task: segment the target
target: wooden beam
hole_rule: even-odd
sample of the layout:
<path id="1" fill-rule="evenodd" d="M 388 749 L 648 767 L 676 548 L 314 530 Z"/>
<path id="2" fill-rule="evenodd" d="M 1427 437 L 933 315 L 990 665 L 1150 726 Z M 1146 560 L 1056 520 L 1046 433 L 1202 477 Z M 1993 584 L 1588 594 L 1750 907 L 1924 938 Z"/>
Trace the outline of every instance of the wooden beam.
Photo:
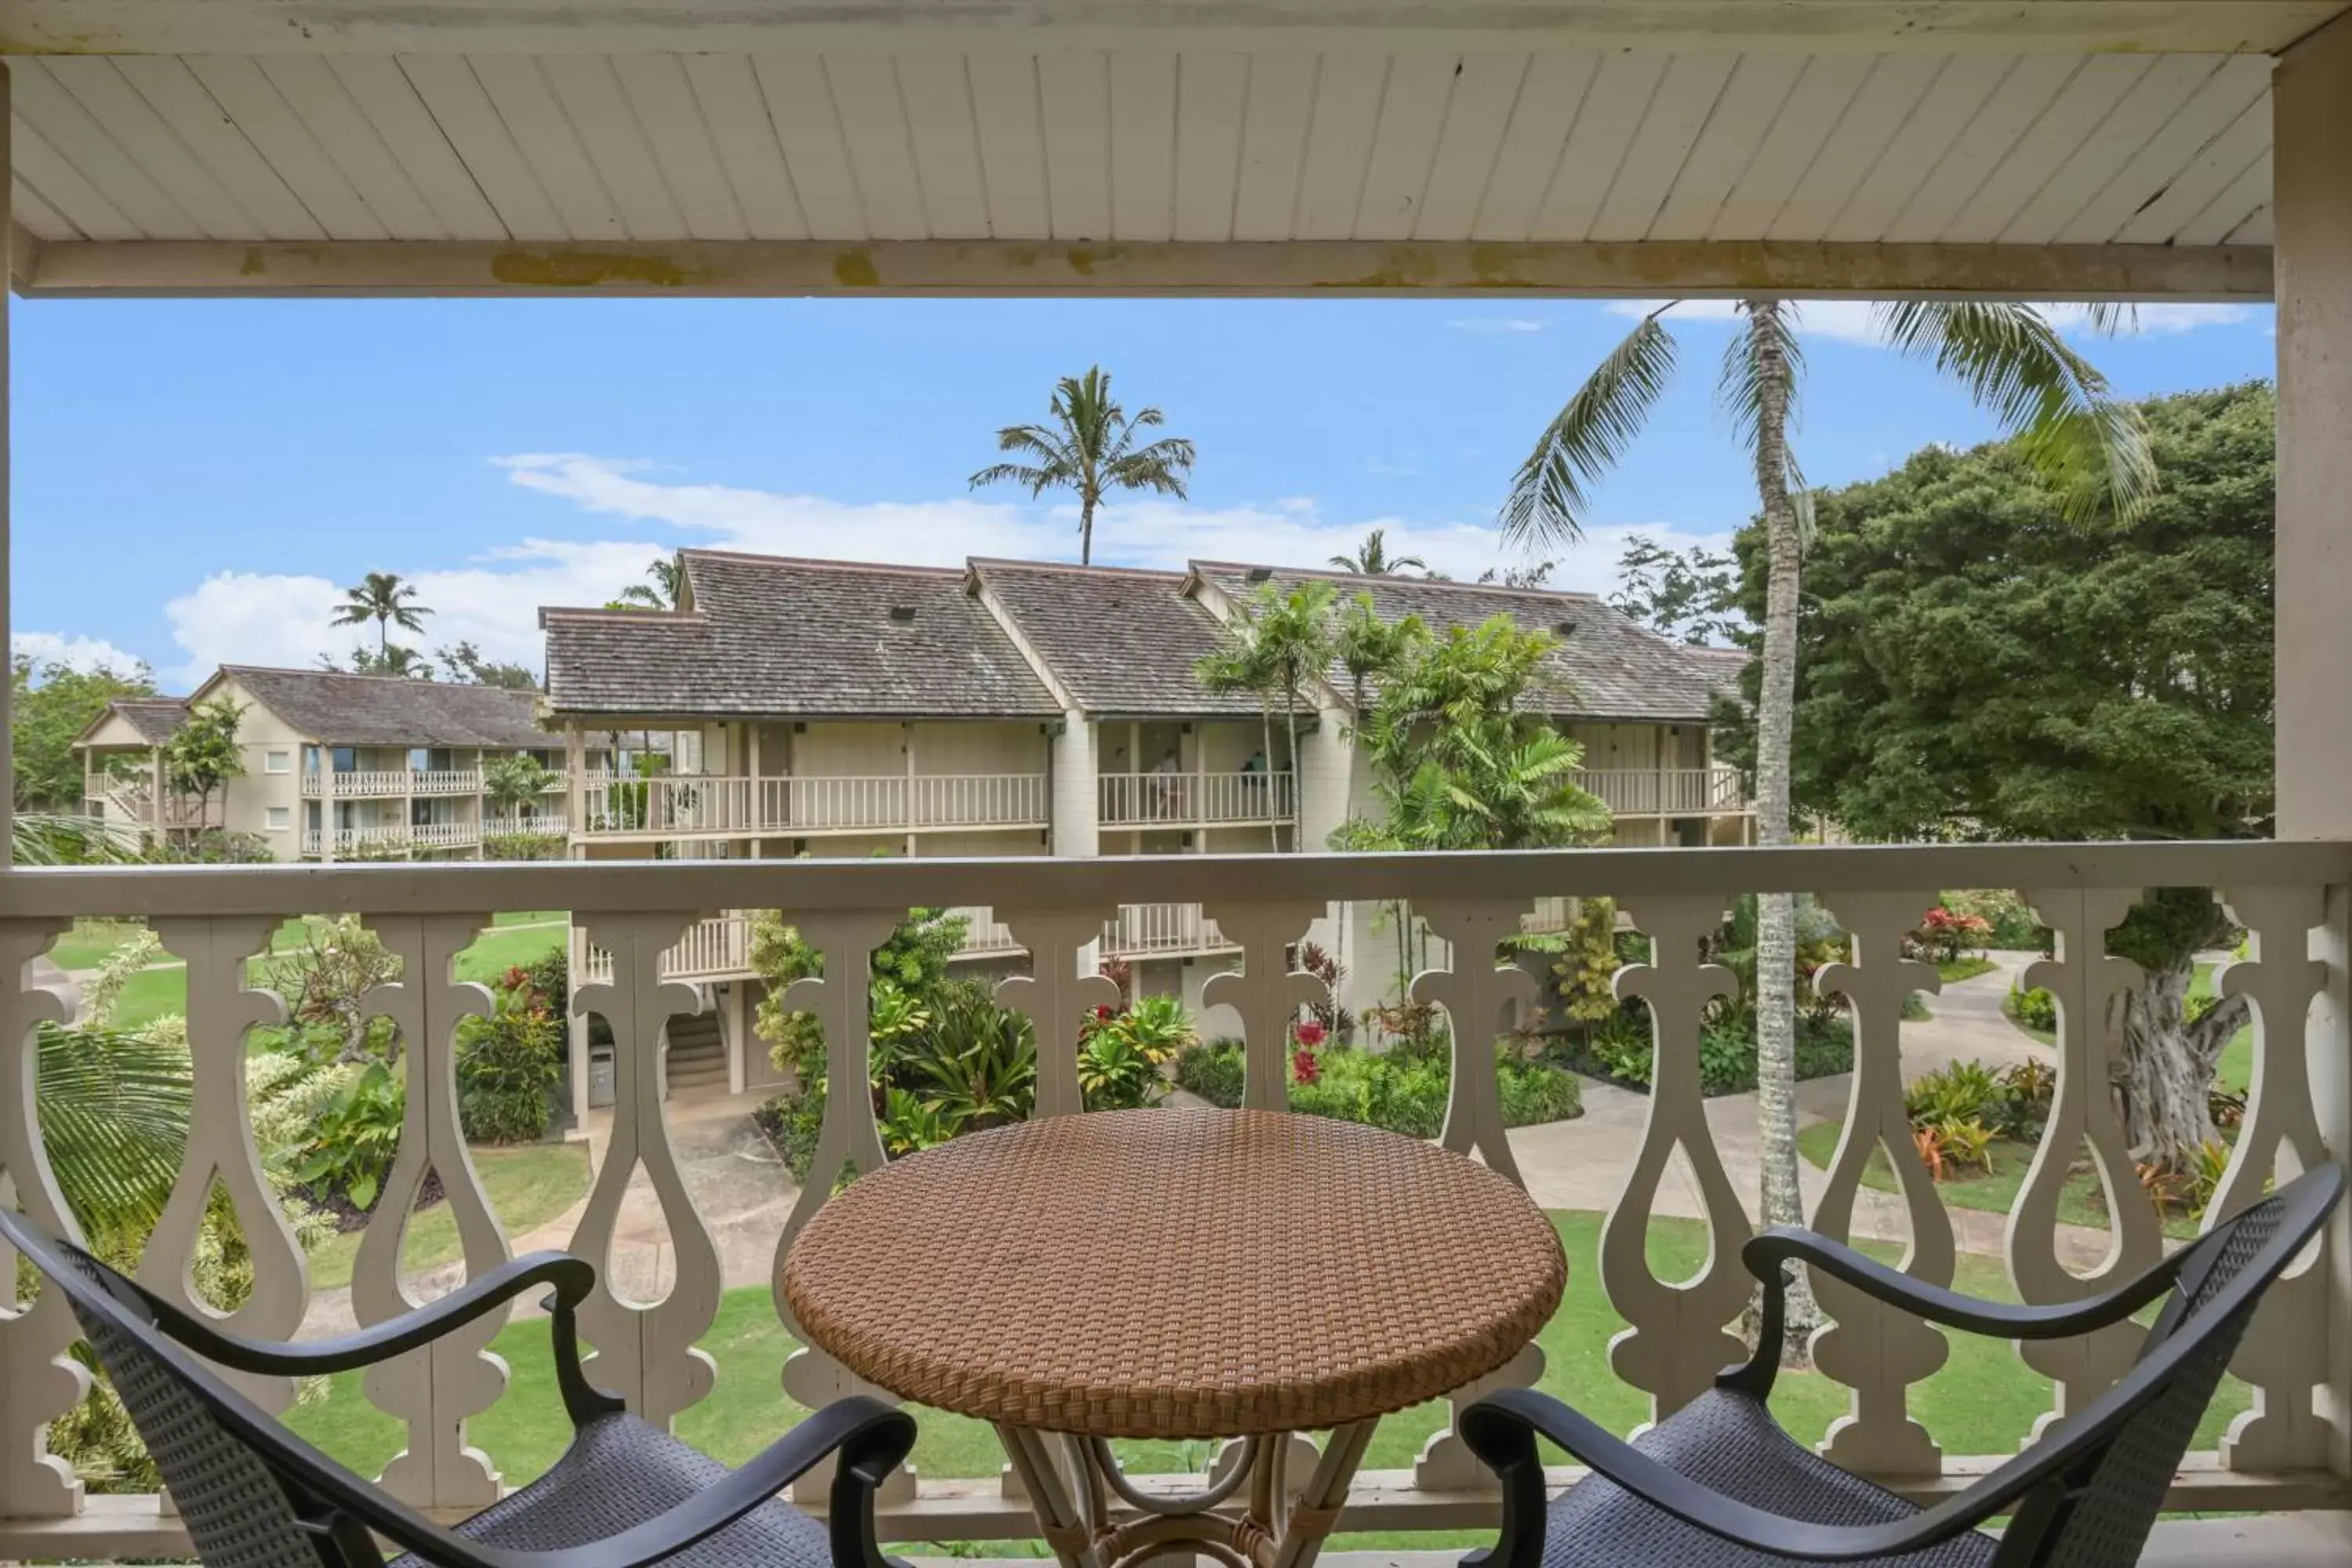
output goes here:
<path id="1" fill-rule="evenodd" d="M 652 244 L 52 242 L 42 245 L 21 290 L 35 296 L 1195 296 L 1507 298 L 1511 296 L 1881 298 L 1927 295 L 2043 300 L 2268 300 L 2271 289 L 2271 251 L 2260 247 L 1885 245 L 1726 241 L 1566 244 L 1319 242 L 1104 244 L 1020 241 L 750 242 Z"/>
<path id="2" fill-rule="evenodd" d="M 1 53 L 639 52 L 677 50 L 1165 47 L 1213 49 L 1373 49 L 1787 47 L 1995 51 L 2273 52 L 2346 10 L 2345 0 L 1493 0 L 1471 8 L 1445 0 L 1196 0 L 1176 6 L 1148 0 L 964 0 L 950 8 L 918 0 L 509 0 L 468 6 L 426 0 L 11 0 L 0 36 Z"/>

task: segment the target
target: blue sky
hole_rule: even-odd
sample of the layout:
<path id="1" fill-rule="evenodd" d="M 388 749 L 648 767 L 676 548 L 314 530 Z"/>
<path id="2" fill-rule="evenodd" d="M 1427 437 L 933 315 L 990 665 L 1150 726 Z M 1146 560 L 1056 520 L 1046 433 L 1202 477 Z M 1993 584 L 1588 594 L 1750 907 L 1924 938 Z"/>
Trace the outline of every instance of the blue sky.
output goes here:
<path id="1" fill-rule="evenodd" d="M 1043 418 L 1053 379 L 1102 363 L 1129 408 L 1154 403 L 1201 448 L 1190 501 L 1119 506 L 1097 521 L 1097 560 L 1160 566 L 1195 556 L 1312 564 L 1383 524 L 1391 542 L 1463 576 L 1507 560 L 1491 521 L 1509 474 L 1561 400 L 1629 326 L 1626 304 L 1514 301 L 45 301 L 14 307 L 14 622 L 19 647 L 80 658 L 135 656 L 180 689 L 220 661 L 299 663 L 353 640 L 324 624 L 338 585 L 376 569 L 415 578 L 436 616 L 427 647 L 469 637 L 495 655 L 538 662 L 537 605 L 603 602 L 657 554 L 685 542 L 851 558 L 950 563 L 971 552 L 1076 558 L 1073 512 L 1008 490 L 970 495 L 966 477 L 992 458 L 996 426 Z M 1599 494 L 1588 540 L 1565 552 L 1556 583 L 1605 590 L 1627 533 L 1718 542 L 1750 510 L 1746 463 L 1709 402 L 1727 324 L 1686 306 L 1683 375 L 1631 461 Z M 1870 340 L 1860 303 L 1807 311 L 1810 378 L 1798 451 L 1816 484 L 1868 477 L 1932 439 L 1966 443 L 1992 433 L 1964 398 Z M 2121 390 L 2137 395 L 2271 374 L 2274 348 L 2268 308 L 2172 306 L 2147 310 L 2137 335 L 2084 342 Z"/>

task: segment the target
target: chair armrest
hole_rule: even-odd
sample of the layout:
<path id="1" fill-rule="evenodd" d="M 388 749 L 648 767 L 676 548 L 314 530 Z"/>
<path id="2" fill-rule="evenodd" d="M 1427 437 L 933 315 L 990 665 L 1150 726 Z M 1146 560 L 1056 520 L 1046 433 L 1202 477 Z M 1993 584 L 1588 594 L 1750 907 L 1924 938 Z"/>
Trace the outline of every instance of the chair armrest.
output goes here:
<path id="1" fill-rule="evenodd" d="M 2069 1454 L 2031 1468 L 2023 1457 L 1967 1491 L 1928 1510 L 1878 1526 L 1832 1526 L 1788 1519 L 1721 1494 L 1668 1468 L 1608 1432 L 1561 1402 L 1534 1390 L 1514 1389 L 1480 1400 L 1463 1412 L 1458 1429 L 1470 1447 L 1505 1479 L 1507 1523 L 1492 1560 L 1498 1568 L 1528 1568 L 1542 1560 L 1542 1521 L 1527 1514 L 1529 1500 L 1540 1510 L 1542 1492 L 1533 1438 L 1539 1434 L 1602 1477 L 1656 1508 L 1720 1539 L 1765 1553 L 1806 1562 L 1833 1563 L 1896 1558 L 1956 1536 L 2001 1511 L 2008 1502 L 2042 1478 L 2027 1470 L 2066 1462 Z"/>
<path id="2" fill-rule="evenodd" d="M 215 1363 L 239 1372 L 304 1376 L 325 1374 L 363 1366 L 430 1344 L 454 1328 L 479 1317 L 536 1284 L 553 1286 L 552 1306 L 567 1314 L 593 1289 L 594 1270 L 588 1262 L 559 1252 L 541 1251 L 513 1259 L 425 1306 L 373 1326 L 332 1338 L 299 1343 L 253 1340 L 228 1334 L 142 1289 L 140 1292 L 162 1330 L 177 1342 Z"/>
<path id="3" fill-rule="evenodd" d="M 1770 1229 L 1748 1241 L 1742 1249 L 1742 1263 L 1769 1291 L 1780 1285 L 1782 1263 L 1795 1260 L 1853 1286 L 1879 1301 L 1937 1323 L 1990 1337 L 2035 1340 L 2065 1338 L 2089 1332 L 2123 1320 L 2170 1289 L 2189 1250 L 2177 1251 L 2139 1275 L 2102 1294 L 2063 1303 L 2042 1306 L 2014 1305 L 1971 1297 L 1917 1279 L 1816 1232 L 1786 1226 Z"/>
<path id="4" fill-rule="evenodd" d="M 366 1526 L 443 1568 L 647 1568 L 712 1535 L 779 1494 L 784 1488 L 829 1456 L 839 1455 L 829 1521 L 835 1568 L 875 1567 L 883 1561 L 873 1547 L 872 1491 L 910 1452 L 917 1430 L 912 1417 L 866 1396 L 850 1396 L 819 1410 L 728 1477 L 649 1520 L 602 1541 L 567 1548 L 535 1551 L 498 1547 L 437 1525 L 363 1482 L 331 1488 L 334 1501 Z M 864 1547 L 864 1555 L 843 1555 L 845 1542 Z"/>

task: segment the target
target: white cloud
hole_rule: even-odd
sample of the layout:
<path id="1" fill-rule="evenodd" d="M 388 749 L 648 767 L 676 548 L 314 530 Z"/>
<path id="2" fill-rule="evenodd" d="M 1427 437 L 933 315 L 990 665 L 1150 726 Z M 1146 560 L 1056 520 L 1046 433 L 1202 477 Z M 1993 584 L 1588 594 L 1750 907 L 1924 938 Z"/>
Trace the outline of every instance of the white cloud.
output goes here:
<path id="1" fill-rule="evenodd" d="M 1544 331 L 1549 324 L 1545 319 L 1526 317 L 1474 317 L 1452 320 L 1448 324 L 1454 331 L 1478 333 L 1530 334 Z"/>
<path id="2" fill-rule="evenodd" d="M 2177 334 L 2208 327 L 2239 325 L 2256 319 L 2253 307 L 2225 303 L 2152 302 L 2137 305 L 2119 326 L 2118 336 Z M 1804 336 L 1871 346 L 1885 346 L 1885 339 L 1876 328 L 1873 300 L 1803 300 L 1797 304 L 1800 332 Z M 1675 303 L 1668 320 L 1731 321 L 1738 313 L 1736 300 L 1696 300 Z M 2070 336 L 2095 335 L 2088 309 L 2081 304 L 2048 303 L 2035 307 Z M 1605 309 L 1611 314 L 1635 321 L 1669 303 L 1665 300 L 1613 300 Z"/>
<path id="3" fill-rule="evenodd" d="M 597 516 L 664 526 L 708 546 L 815 558 L 960 566 L 969 555 L 1074 560 L 1076 510 L 1068 504 L 1027 505 L 969 497 L 912 502 L 857 502 L 700 482 L 652 463 L 571 453 L 496 458 L 512 483 Z M 1105 505 L 1096 518 L 1096 559 L 1106 563 L 1174 569 L 1193 558 L 1315 566 L 1354 549 L 1371 527 L 1384 528 L 1389 553 L 1413 555 L 1463 580 L 1513 560 L 1491 523 L 1382 516 L 1334 518 L 1308 497 L 1214 508 L 1154 498 Z M 543 647 L 536 619 L 541 605 L 600 605 L 642 576 L 647 563 L 670 548 L 675 535 L 580 541 L 532 538 L 490 548 L 465 563 L 407 573 L 422 604 L 434 609 L 425 635 L 402 637 L 430 650 L 470 639 L 490 658 L 540 664 Z M 167 675 L 191 685 L 223 662 L 308 667 L 323 652 L 341 658 L 374 630 L 328 626 L 342 590 L 320 575 L 219 571 L 164 606 L 184 662 Z M 1647 533 L 1677 549 L 1697 542 L 1722 549 L 1727 536 L 1686 535 L 1655 523 L 1598 526 L 1560 561 L 1553 586 L 1598 593 L 1614 586 L 1616 559 L 1632 533 Z"/>
<path id="4" fill-rule="evenodd" d="M 31 658 L 37 665 L 61 664 L 84 672 L 104 668 L 128 675 L 143 662 L 136 656 L 103 639 L 84 636 L 70 637 L 45 631 L 13 632 L 9 639 L 13 655 Z"/>

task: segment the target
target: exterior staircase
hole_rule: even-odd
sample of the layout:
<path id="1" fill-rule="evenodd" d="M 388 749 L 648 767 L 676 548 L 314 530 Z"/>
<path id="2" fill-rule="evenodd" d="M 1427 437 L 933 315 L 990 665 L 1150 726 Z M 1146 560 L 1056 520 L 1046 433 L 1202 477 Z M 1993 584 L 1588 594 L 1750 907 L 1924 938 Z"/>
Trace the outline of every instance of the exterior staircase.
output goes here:
<path id="1" fill-rule="evenodd" d="M 729 1082 L 728 1060 L 718 1012 L 714 1009 L 689 1017 L 677 1016 L 670 1023 L 666 1081 L 670 1093 L 715 1089 L 723 1092 Z"/>

